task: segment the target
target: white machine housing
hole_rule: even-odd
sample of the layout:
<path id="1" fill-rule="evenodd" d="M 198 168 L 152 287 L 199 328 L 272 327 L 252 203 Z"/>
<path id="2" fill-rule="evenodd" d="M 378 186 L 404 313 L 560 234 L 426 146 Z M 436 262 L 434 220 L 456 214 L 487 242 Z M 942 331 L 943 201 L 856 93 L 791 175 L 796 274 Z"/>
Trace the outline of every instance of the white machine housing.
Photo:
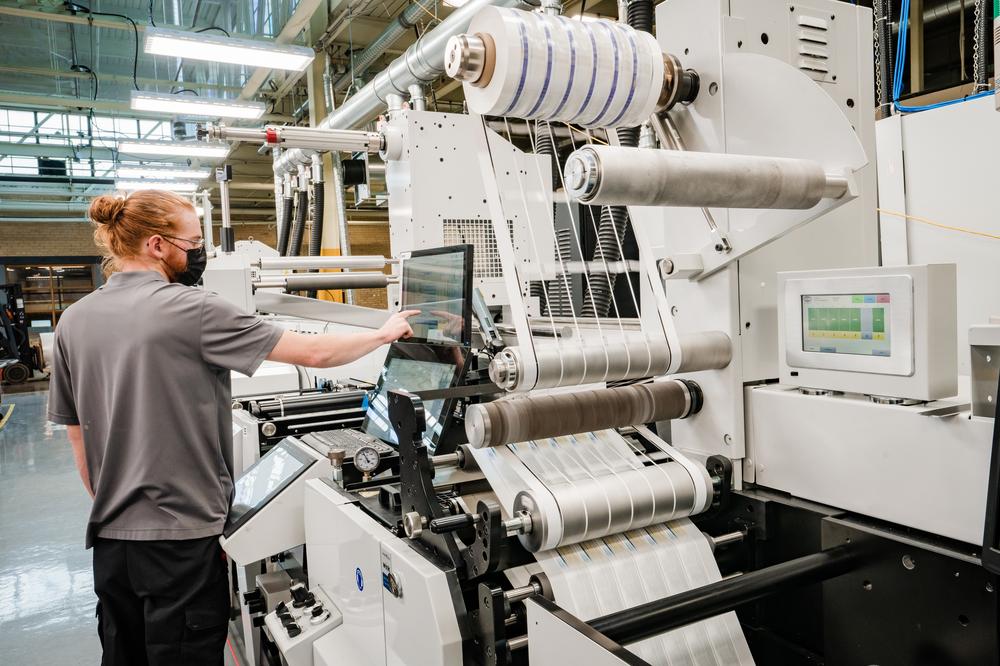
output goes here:
<path id="1" fill-rule="evenodd" d="M 287 438 L 283 441 L 315 461 L 269 501 L 255 512 L 247 521 L 228 537 L 222 537 L 221 544 L 228 555 L 239 565 L 246 566 L 305 543 L 306 539 L 303 512 L 304 485 L 309 479 L 332 476 L 332 464 L 323 454 L 293 438 Z"/>
<path id="2" fill-rule="evenodd" d="M 956 314 L 956 269 L 954 264 L 925 265 L 787 272 L 778 273 L 778 323 L 781 381 L 788 385 L 927 401 L 957 395 Z M 882 356 L 804 351 L 803 297 L 851 294 L 887 294 L 889 307 L 888 328 L 889 356 Z"/>

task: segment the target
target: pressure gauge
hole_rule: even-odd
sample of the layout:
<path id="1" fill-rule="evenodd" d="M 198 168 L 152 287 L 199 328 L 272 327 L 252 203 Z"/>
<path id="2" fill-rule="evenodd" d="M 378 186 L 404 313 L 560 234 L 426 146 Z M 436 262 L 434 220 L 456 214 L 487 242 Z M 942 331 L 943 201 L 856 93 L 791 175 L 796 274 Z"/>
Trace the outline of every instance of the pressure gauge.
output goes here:
<path id="1" fill-rule="evenodd" d="M 379 466 L 380 456 L 377 450 L 371 446 L 362 446 L 354 453 L 354 464 L 357 469 L 364 473 L 369 474 Z"/>

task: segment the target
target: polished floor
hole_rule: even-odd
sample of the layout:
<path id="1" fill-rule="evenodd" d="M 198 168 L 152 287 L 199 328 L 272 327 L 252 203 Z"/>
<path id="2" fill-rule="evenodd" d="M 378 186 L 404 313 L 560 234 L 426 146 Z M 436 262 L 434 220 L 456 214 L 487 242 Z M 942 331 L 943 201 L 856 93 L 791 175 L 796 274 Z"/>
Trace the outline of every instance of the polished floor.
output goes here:
<path id="1" fill-rule="evenodd" d="M 83 666 L 100 664 L 101 654 L 94 616 L 96 598 L 92 590 L 91 554 L 84 547 L 84 529 L 91 504 L 77 474 L 64 427 L 45 422 L 47 391 L 6 395 L 0 409 L 1 419 L 11 403 L 15 408 L 0 434 L 0 664 L 15 666 Z M 225 655 L 227 665 L 233 663 L 229 654 Z"/>

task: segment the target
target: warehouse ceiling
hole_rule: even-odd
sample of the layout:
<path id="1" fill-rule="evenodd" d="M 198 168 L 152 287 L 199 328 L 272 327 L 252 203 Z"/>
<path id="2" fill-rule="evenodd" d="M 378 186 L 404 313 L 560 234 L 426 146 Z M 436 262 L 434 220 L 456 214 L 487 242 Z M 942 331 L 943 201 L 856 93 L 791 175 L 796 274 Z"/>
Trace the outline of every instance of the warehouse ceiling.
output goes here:
<path id="1" fill-rule="evenodd" d="M 132 89 L 194 97 L 250 100 L 268 103 L 263 122 L 309 124 L 310 117 L 308 72 L 287 74 L 279 71 L 145 54 L 142 47 L 145 29 L 154 26 L 313 47 L 318 54 L 313 86 L 332 86 L 337 105 L 453 10 L 441 0 L 423 0 L 408 15 L 416 17 L 366 70 L 353 68 L 359 55 L 416 0 L 83 0 L 74 4 L 55 0 L 0 0 L 0 216 L 7 220 L 85 221 L 86 204 L 94 195 L 113 189 L 117 166 L 145 164 L 213 169 L 217 164 L 183 157 L 150 159 L 118 153 L 118 141 L 131 138 L 193 140 L 199 119 L 136 113 L 128 107 Z M 225 160 L 234 166 L 233 205 L 235 222 L 271 222 L 274 217 L 270 155 L 249 144 L 237 145 Z M 432 87 L 431 108 L 462 109 L 461 87 L 454 81 L 442 80 Z M 585 3 L 575 0 L 565 7 L 565 14 L 611 15 L 617 12 L 614 0 Z M 219 205 L 212 178 L 200 181 Z M 363 218 L 361 210 L 348 213 Z"/>

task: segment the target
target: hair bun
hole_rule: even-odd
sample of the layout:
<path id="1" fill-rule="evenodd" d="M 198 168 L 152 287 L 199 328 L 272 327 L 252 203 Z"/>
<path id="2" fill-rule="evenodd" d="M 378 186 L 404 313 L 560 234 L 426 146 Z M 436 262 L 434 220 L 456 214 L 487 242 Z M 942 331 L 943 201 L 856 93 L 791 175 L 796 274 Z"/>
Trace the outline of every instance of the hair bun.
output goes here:
<path id="1" fill-rule="evenodd" d="M 126 201 L 124 197 L 119 197 L 108 195 L 102 195 L 95 198 L 91 203 L 89 210 L 89 216 L 95 223 L 100 224 L 110 225 L 116 222 L 120 217 L 125 207 Z"/>

